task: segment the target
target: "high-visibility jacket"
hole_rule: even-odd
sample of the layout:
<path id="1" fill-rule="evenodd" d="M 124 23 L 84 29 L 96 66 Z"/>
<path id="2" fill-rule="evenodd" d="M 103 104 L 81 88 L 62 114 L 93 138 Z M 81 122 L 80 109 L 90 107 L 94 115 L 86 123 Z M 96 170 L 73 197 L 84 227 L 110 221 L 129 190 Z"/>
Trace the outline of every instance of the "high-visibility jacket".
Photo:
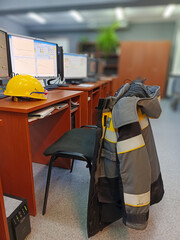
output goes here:
<path id="1" fill-rule="evenodd" d="M 97 146 L 95 150 L 93 167 L 91 176 L 88 209 L 88 217 L 87 222 L 88 232 L 88 236 L 91 237 L 106 226 L 123 217 L 123 223 L 129 227 L 142 230 L 146 228 L 148 220 L 149 210 L 150 205 L 157 203 L 162 199 L 164 192 L 163 185 L 158 158 L 150 124 L 149 118 L 158 118 L 161 113 L 159 99 L 160 90 L 158 86 L 146 86 L 141 83 L 136 83 L 148 92 L 148 97 L 142 98 L 135 96 L 127 97 L 123 97 L 123 94 L 128 91 L 130 85 L 126 84 L 120 91 L 116 98 L 105 99 L 102 103 L 100 116 L 102 120 L 101 122 L 99 118 L 99 132 L 97 135 Z"/>

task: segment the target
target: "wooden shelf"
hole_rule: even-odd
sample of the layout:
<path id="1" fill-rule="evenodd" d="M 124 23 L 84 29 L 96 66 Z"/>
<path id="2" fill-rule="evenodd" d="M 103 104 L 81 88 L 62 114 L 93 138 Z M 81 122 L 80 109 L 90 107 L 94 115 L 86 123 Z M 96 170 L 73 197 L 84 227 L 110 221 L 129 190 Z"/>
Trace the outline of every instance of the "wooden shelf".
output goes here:
<path id="1" fill-rule="evenodd" d="M 94 95 L 100 92 L 99 88 L 98 90 L 97 88 L 94 92 L 93 90 L 93 95 Z"/>
<path id="2" fill-rule="evenodd" d="M 71 113 L 73 113 L 77 111 L 78 109 L 78 107 L 71 109 Z"/>
<path id="3" fill-rule="evenodd" d="M 77 49 L 78 53 L 84 53 L 95 54 L 97 51 L 97 45 L 93 42 L 79 42 L 78 45 Z"/>
<path id="4" fill-rule="evenodd" d="M 31 124 L 30 125 L 38 121 L 51 116 L 66 109 L 70 106 L 68 105 L 66 106 L 65 106 L 59 109 L 55 109 L 48 115 L 42 118 L 38 118 L 33 120 L 27 123 Z"/>
<path id="5" fill-rule="evenodd" d="M 105 63 L 103 74 L 108 76 L 117 75 L 118 69 L 118 63 L 119 55 L 115 53 L 111 53 L 107 55 L 106 55 L 99 50 L 96 43 L 94 42 L 80 42 L 78 45 L 78 53 L 86 53 L 90 55 L 92 55 L 93 53 L 94 57 L 96 57 L 102 59 Z"/>
<path id="6" fill-rule="evenodd" d="M 118 69 L 118 62 L 119 56 L 117 54 L 113 53 L 111 54 L 110 54 L 107 56 L 101 55 L 103 56 L 101 56 L 103 60 L 104 58 L 105 63 L 104 70 L 104 74 L 109 76 L 116 75 L 117 75 Z"/>

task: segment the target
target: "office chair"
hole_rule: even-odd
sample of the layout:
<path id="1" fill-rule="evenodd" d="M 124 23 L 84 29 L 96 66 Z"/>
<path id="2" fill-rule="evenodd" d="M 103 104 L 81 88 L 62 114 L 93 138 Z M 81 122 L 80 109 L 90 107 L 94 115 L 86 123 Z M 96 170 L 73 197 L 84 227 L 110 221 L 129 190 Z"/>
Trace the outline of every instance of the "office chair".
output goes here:
<path id="1" fill-rule="evenodd" d="M 96 139 L 96 136 L 97 126 L 93 126 L 85 125 L 87 126 L 83 126 L 80 128 L 75 128 L 70 130 L 63 135 L 54 143 L 45 150 L 44 153 L 45 156 L 51 156 L 49 163 L 47 179 L 45 192 L 43 208 L 42 214 L 44 215 L 46 211 L 47 202 L 49 189 L 51 174 L 53 162 L 59 157 L 68 158 L 73 159 L 71 170 L 71 172 L 72 172 L 74 160 L 79 160 L 87 162 L 87 163 L 86 167 L 89 168 L 89 172 L 91 173 L 91 169 L 94 151 Z"/>

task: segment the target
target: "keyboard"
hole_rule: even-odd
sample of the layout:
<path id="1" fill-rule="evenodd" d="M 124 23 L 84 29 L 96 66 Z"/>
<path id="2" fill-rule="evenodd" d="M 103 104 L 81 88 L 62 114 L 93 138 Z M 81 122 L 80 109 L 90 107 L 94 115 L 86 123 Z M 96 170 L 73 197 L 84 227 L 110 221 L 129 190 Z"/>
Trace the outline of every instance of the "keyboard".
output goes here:
<path id="1" fill-rule="evenodd" d="M 0 95 L 0 99 L 2 99 L 8 97 L 7 95 L 1 94 Z"/>
<path id="2" fill-rule="evenodd" d="M 69 87 L 69 85 L 64 83 L 62 84 L 53 84 L 45 86 L 45 89 L 50 90 L 56 89 L 60 87 Z"/>

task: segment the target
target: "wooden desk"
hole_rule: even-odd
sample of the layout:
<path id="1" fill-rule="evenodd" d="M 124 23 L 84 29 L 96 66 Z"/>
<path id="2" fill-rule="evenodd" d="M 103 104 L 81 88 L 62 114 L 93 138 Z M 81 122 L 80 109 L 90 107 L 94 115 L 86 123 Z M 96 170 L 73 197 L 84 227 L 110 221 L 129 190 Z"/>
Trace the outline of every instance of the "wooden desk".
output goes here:
<path id="1" fill-rule="evenodd" d="M 71 111 L 70 104 L 71 100 L 79 102 L 79 106 L 76 112 L 76 127 L 81 126 L 81 92 L 77 91 L 69 91 L 53 90 L 48 93 L 48 100 L 36 100 L 28 102 L 27 101 L 19 102 L 12 102 L 10 98 L 0 99 L 0 130 L 1 134 L 0 143 L 0 151 L 1 155 L 0 162 L 0 174 L 2 181 L 4 192 L 27 199 L 29 210 L 31 215 L 36 215 L 36 208 L 34 188 L 32 165 L 32 161 L 47 164 L 50 158 L 43 156 L 43 151 L 63 134 L 71 128 Z M 51 115 L 39 120 L 32 122 L 28 122 L 28 113 L 53 105 L 61 102 L 65 102 L 69 104 L 69 106 L 55 111 Z M 65 162 L 61 160 L 57 164 L 63 167 L 70 168 L 71 162 L 66 160 Z"/>
<path id="2" fill-rule="evenodd" d="M 100 80 L 95 83 L 84 83 L 80 85 L 73 85 L 69 84 L 69 87 L 63 87 L 60 89 L 84 91 L 83 92 L 82 95 L 82 114 L 81 118 L 82 118 L 81 124 L 84 125 L 89 124 L 91 125 L 92 124 L 96 125 L 97 123 L 97 111 L 95 108 L 98 104 L 99 98 L 104 98 L 110 95 L 111 95 L 111 87 L 112 79 L 110 78 L 106 79 L 105 77 L 104 79 Z"/>
<path id="3" fill-rule="evenodd" d="M 1 182 L 1 178 L 0 180 L 0 239 L 3 240 L 9 240 L 9 232 L 8 228 L 6 215 L 5 210 L 3 195 L 3 192 Z"/>

